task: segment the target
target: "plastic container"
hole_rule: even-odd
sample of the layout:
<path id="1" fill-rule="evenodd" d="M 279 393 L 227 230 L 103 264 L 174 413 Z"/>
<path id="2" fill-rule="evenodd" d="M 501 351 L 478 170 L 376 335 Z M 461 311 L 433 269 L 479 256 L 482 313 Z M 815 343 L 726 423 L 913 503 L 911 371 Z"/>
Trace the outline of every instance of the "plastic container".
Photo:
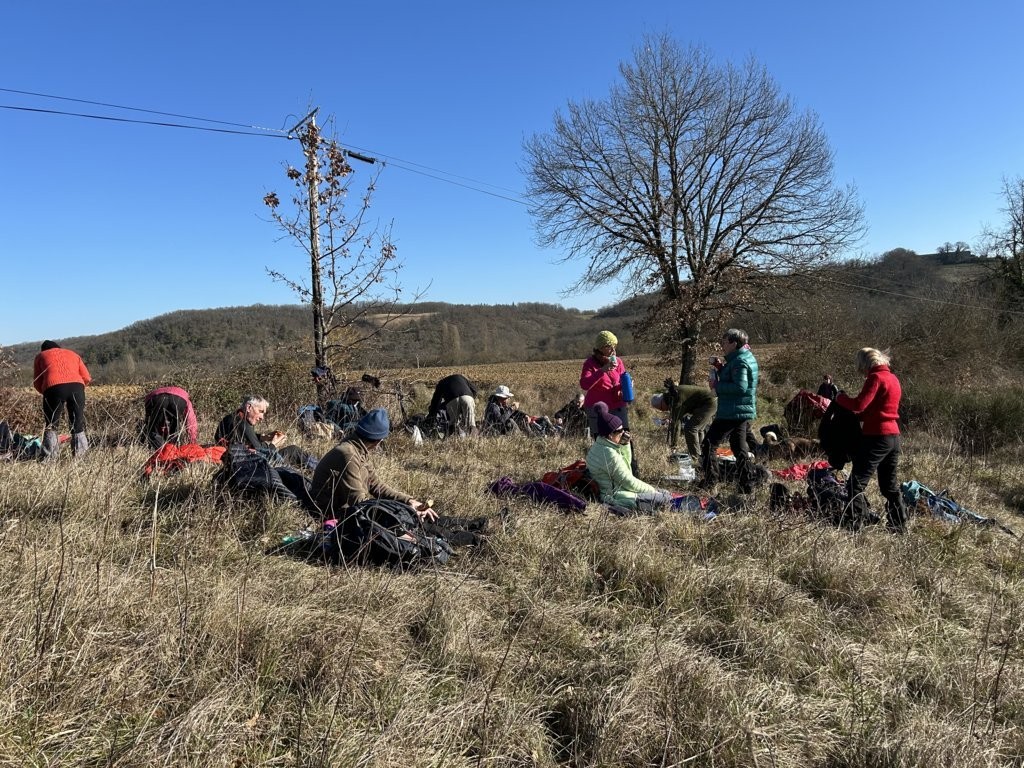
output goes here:
<path id="1" fill-rule="evenodd" d="M 620 378 L 620 384 L 622 395 L 622 400 L 626 403 L 632 403 L 634 400 L 634 396 L 633 385 L 631 375 L 627 372 L 623 372 Z"/>
<path id="2" fill-rule="evenodd" d="M 684 453 L 675 453 L 670 455 L 670 460 L 676 460 L 678 467 L 677 474 L 664 478 L 670 480 L 678 482 L 691 482 L 696 480 L 696 471 L 688 454 Z"/>

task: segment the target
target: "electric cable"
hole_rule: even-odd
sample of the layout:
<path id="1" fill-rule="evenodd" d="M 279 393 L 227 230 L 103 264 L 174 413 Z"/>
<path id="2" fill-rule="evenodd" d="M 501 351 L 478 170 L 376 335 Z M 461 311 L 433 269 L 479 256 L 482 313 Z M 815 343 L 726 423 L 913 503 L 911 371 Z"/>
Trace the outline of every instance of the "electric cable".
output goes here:
<path id="1" fill-rule="evenodd" d="M 232 126 L 281 133 L 286 133 L 280 129 L 265 128 L 260 126 L 181 114 L 103 102 L 41 93 L 0 87 L 0 92 L 4 92 L 86 104 L 159 115 Z"/>
<path id="2" fill-rule="evenodd" d="M 78 117 L 116 122 L 178 128 L 237 135 L 245 135 L 290 140 L 289 136 L 264 133 L 201 126 L 197 126 L 159 121 L 150 121 L 127 118 L 81 113 L 0 104 L 0 109 Z"/>

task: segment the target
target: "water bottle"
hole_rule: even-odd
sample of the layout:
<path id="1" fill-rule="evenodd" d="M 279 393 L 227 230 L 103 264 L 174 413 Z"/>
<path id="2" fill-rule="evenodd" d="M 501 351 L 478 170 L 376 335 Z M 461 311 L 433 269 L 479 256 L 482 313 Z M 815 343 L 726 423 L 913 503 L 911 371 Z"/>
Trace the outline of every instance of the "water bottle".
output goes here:
<path id="1" fill-rule="evenodd" d="M 633 385 L 631 375 L 627 372 L 623 372 L 620 378 L 620 384 L 622 395 L 622 400 L 626 403 L 632 403 L 634 399 Z"/>

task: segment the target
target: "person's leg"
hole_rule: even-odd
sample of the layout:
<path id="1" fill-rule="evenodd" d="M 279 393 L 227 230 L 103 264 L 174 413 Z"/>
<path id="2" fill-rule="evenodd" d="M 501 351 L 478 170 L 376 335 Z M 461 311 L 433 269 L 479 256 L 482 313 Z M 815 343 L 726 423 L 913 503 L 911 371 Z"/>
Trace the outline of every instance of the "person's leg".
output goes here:
<path id="1" fill-rule="evenodd" d="M 723 419 L 715 419 L 710 426 L 701 445 L 701 464 L 703 476 L 700 485 L 705 488 L 710 487 L 718 482 L 719 476 L 718 458 L 715 452 L 717 448 L 731 432 L 735 425 L 735 421 Z"/>
<path id="2" fill-rule="evenodd" d="M 475 399 L 469 395 L 465 395 L 460 398 L 463 402 L 463 406 L 466 422 L 466 429 L 468 434 L 473 434 L 476 428 Z"/>
<path id="3" fill-rule="evenodd" d="M 673 497 L 669 491 L 657 490 L 655 491 L 638 493 L 636 499 L 636 505 L 638 510 L 645 511 L 655 511 L 666 508 L 671 504 Z"/>
<path id="4" fill-rule="evenodd" d="M 887 525 L 890 530 L 902 532 L 906 527 L 906 511 L 897 476 L 898 461 L 901 452 L 899 435 L 886 436 L 885 440 L 889 447 L 889 451 L 877 466 L 879 488 L 887 503 Z"/>
<path id="5" fill-rule="evenodd" d="M 860 440 L 857 453 L 853 459 L 851 472 L 848 482 L 848 496 L 847 511 L 857 519 L 865 519 L 869 511 L 869 507 L 865 491 L 868 483 L 880 464 L 890 451 L 890 446 L 884 437 L 863 435 Z"/>
<path id="6" fill-rule="evenodd" d="M 445 410 L 447 418 L 447 435 L 459 434 L 460 426 L 459 427 L 461 407 L 460 398 L 454 398 L 445 404 Z"/>
<path id="7" fill-rule="evenodd" d="M 47 388 L 43 395 L 44 432 L 41 444 L 41 461 L 48 461 L 57 457 L 60 447 L 57 429 L 60 419 L 60 413 L 64 403 L 63 391 L 59 385 Z"/>
<path id="8" fill-rule="evenodd" d="M 56 430 L 59 426 L 61 410 L 64 406 L 64 401 L 63 392 L 59 385 L 53 387 L 47 388 L 43 395 L 44 430 Z"/>
<path id="9" fill-rule="evenodd" d="M 741 493 L 752 493 L 754 489 L 753 482 L 753 471 L 752 462 L 749 456 L 749 434 L 751 429 L 749 420 L 738 421 L 730 434 L 730 447 L 736 460 L 737 478 L 737 483 Z"/>
<path id="10" fill-rule="evenodd" d="M 71 446 L 73 455 L 79 456 L 88 450 L 89 446 L 86 431 L 85 406 L 85 389 L 84 384 L 67 384 L 69 389 L 66 404 L 71 431 Z"/>

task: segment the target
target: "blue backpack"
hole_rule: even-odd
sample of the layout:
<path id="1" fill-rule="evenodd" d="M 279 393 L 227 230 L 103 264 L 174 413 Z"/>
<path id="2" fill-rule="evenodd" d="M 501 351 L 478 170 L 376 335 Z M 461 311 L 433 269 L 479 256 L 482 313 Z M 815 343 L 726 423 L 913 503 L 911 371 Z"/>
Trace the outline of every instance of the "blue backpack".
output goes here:
<path id="1" fill-rule="evenodd" d="M 1011 530 L 993 518 L 981 516 L 963 507 L 952 498 L 946 489 L 937 494 L 929 488 L 914 480 L 910 480 L 901 484 L 901 492 L 905 503 L 912 508 L 917 508 L 923 501 L 934 519 L 953 524 L 970 523 L 984 527 L 996 527 L 1010 534 L 1015 535 Z"/>

